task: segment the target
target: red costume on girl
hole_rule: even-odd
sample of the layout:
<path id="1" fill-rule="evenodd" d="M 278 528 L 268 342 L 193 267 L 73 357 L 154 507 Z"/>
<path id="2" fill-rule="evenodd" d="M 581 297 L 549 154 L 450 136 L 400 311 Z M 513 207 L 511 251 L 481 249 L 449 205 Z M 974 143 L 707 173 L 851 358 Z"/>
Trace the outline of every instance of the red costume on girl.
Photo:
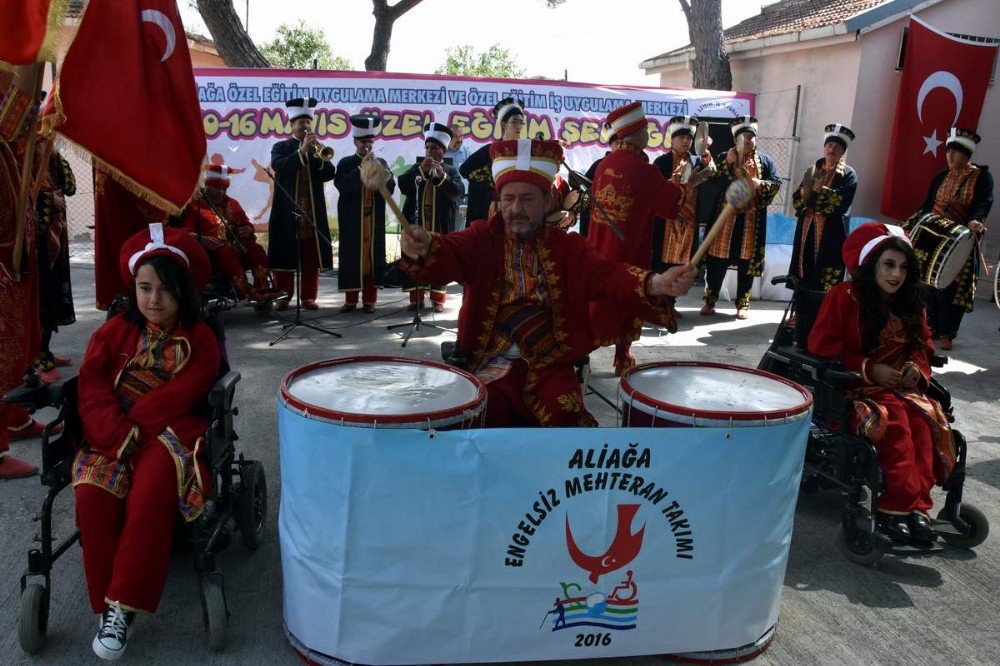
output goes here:
<path id="1" fill-rule="evenodd" d="M 925 516 L 932 506 L 930 491 L 934 484 L 946 482 L 954 465 L 955 451 L 949 424 L 939 404 L 925 395 L 930 379 L 930 359 L 934 352 L 926 320 L 922 323 L 921 345 L 908 347 L 904 320 L 890 313 L 876 348 L 867 353 L 862 350 L 864 324 L 860 292 L 855 282 L 843 282 L 833 288 L 826 296 L 808 340 L 808 351 L 819 356 L 838 358 L 846 369 L 860 373 L 863 379 L 860 385 L 851 389 L 850 396 L 854 401 L 854 413 L 850 423 L 853 431 L 874 443 L 884 475 L 884 491 L 878 499 L 878 510 L 883 513 L 901 515 L 919 513 Z M 875 256 L 879 244 L 894 235 L 903 235 L 902 230 L 878 223 L 863 224 L 847 238 L 843 251 L 845 265 L 853 275 L 866 256 Z M 891 389 L 873 382 L 869 373 L 876 363 L 886 364 L 899 372 L 912 365 L 920 371 L 921 378 L 916 387 Z M 909 271 L 919 271 L 917 266 L 909 266 Z"/>
<path id="2" fill-rule="evenodd" d="M 155 612 L 166 580 L 177 513 L 190 522 L 200 514 L 210 480 L 200 449 L 208 421 L 198 410 L 219 371 L 219 345 L 209 326 L 199 321 L 191 329 L 179 324 L 168 331 L 148 322 L 138 325 L 117 314 L 92 335 L 79 375 L 79 409 L 86 441 L 74 460 L 72 474 L 89 596 L 95 614 L 118 602 L 123 610 Z M 154 231 L 142 231 L 122 246 L 122 275 L 130 280 L 141 261 L 153 253 L 171 257 L 193 272 L 196 288 L 204 285 L 209 273 L 208 258 L 195 240 L 179 230 L 167 229 L 157 238 Z M 184 263 L 178 248 L 192 265 Z"/>

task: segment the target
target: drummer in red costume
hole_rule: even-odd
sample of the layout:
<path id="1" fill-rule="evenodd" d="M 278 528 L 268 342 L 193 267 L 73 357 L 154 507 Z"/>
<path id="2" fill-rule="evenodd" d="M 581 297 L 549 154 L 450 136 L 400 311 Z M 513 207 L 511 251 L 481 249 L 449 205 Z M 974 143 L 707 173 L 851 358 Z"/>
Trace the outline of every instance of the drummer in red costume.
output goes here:
<path id="1" fill-rule="evenodd" d="M 212 164 L 207 169 L 202 195 L 188 205 L 180 227 L 195 237 L 209 254 L 214 270 L 231 282 L 239 298 L 257 301 L 273 298 L 278 294 L 273 290 L 266 252 L 257 242 L 254 229 L 240 203 L 228 195 L 230 168 L 223 164 Z M 253 286 L 248 282 L 245 272 L 249 268 L 253 278 Z"/>
<path id="2" fill-rule="evenodd" d="M 220 346 L 210 328 L 200 320 L 200 300 L 195 290 L 204 286 L 210 271 L 208 257 L 196 241 L 185 232 L 155 224 L 125 242 L 121 250 L 120 271 L 133 287 L 126 311 L 109 319 L 92 336 L 78 377 L 79 409 L 85 439 L 73 462 L 72 474 L 89 599 L 94 613 L 103 614 L 99 631 L 91 646 L 103 659 L 117 659 L 124 652 L 130 627 L 137 611 L 155 612 L 166 580 L 177 515 L 190 522 L 201 514 L 209 480 L 201 443 L 208 423 L 201 410 L 220 367 Z"/>
<path id="3" fill-rule="evenodd" d="M 993 204 L 993 178 L 987 166 L 970 162 L 972 155 L 981 138 L 973 131 L 952 127 L 946 145 L 946 156 L 948 168 L 935 176 L 931 183 L 926 200 L 917 214 L 932 213 L 965 225 L 978 237 L 986 231 L 984 222 Z M 932 334 L 944 350 L 952 350 L 952 341 L 957 335 L 964 314 L 973 310 L 979 270 L 979 252 L 974 251 L 952 284 L 943 289 L 931 289 L 928 295 L 927 311 Z"/>
<path id="4" fill-rule="evenodd" d="M 401 238 L 403 256 L 399 265 L 417 280 L 441 283 L 456 281 L 466 286 L 459 318 L 458 344 L 470 370 L 486 384 L 488 393 L 487 426 L 593 426 L 597 423 L 584 406 L 582 392 L 573 364 L 591 352 L 593 336 L 589 324 L 589 301 L 617 301 L 633 315 L 674 329 L 672 298 L 687 293 L 696 273 L 681 266 L 661 274 L 601 257 L 577 234 L 571 234 L 544 223 L 547 195 L 564 154 L 558 142 L 521 140 L 497 142 L 491 149 L 493 177 L 500 195 L 498 212 L 488 220 L 479 220 L 463 231 L 442 236 L 411 225 Z"/>
<path id="5" fill-rule="evenodd" d="M 658 168 L 650 164 L 644 150 L 648 143 L 647 121 L 641 103 L 637 101 L 618 108 L 609 114 L 605 126 L 615 138 L 612 144 L 612 152 L 602 160 L 595 173 L 592 191 L 598 205 L 593 205 L 587 238 L 590 245 L 604 258 L 648 269 L 651 265 L 654 218 L 675 219 L 678 213 L 677 207 L 681 191 L 678 185 L 663 177 Z M 636 364 L 630 352 L 631 343 L 639 339 L 643 320 L 636 316 L 634 308 L 624 303 L 607 301 L 592 304 L 590 316 L 597 346 L 616 345 L 614 365 L 616 376 Z M 609 216 L 625 236 L 624 241 L 617 237 L 605 215 Z"/>
<path id="6" fill-rule="evenodd" d="M 850 234 L 843 245 L 843 261 L 853 280 L 838 284 L 826 295 L 808 340 L 808 351 L 821 356 L 838 358 L 846 369 L 860 373 L 862 381 L 848 393 L 853 402 L 851 426 L 854 433 L 868 438 L 875 446 L 884 477 L 884 488 L 877 501 L 877 519 L 884 532 L 896 542 L 921 544 L 934 540 L 928 513 L 932 506 L 930 488 L 947 480 L 955 463 L 955 450 L 950 427 L 940 405 L 926 395 L 931 373 L 929 361 L 934 352 L 924 314 L 919 262 L 902 228 L 880 223 L 866 223 Z"/>

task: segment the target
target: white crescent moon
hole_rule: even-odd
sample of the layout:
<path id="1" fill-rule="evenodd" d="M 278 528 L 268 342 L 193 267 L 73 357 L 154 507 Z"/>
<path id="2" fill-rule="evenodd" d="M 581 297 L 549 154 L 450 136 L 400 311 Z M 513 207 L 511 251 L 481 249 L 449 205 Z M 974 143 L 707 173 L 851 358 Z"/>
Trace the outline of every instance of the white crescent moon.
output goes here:
<path id="1" fill-rule="evenodd" d="M 173 25 L 165 14 L 157 10 L 149 9 L 145 9 L 140 14 L 140 18 L 142 22 L 149 22 L 154 24 L 161 28 L 165 36 L 166 42 L 166 47 L 160 62 L 164 62 L 173 52 L 176 42 L 176 33 Z"/>
<path id="2" fill-rule="evenodd" d="M 959 116 L 963 103 L 963 90 L 960 80 L 950 72 L 942 70 L 933 73 L 927 77 L 921 86 L 918 94 L 917 103 L 917 108 L 918 118 L 923 124 L 922 117 L 922 106 L 927 95 L 935 88 L 944 88 L 952 93 L 956 101 L 956 109 L 955 116 L 951 124 L 953 127 Z"/>
<path id="3" fill-rule="evenodd" d="M 612 563 L 615 560 L 610 556 L 605 556 L 601 561 L 601 566 L 609 566 L 609 562 L 607 561 L 611 560 Z"/>

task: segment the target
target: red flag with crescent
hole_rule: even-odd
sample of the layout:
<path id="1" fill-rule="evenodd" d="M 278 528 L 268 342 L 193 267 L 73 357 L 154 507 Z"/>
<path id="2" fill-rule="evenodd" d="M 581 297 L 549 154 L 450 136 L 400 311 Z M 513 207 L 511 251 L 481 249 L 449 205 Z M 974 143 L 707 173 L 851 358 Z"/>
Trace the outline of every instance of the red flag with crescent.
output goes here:
<path id="1" fill-rule="evenodd" d="M 78 32 L 67 53 L 52 92 L 43 111 L 43 130 L 53 129 L 92 154 L 102 167 L 132 192 L 164 212 L 174 215 L 185 205 L 197 187 L 206 150 L 206 142 L 186 34 L 174 0 L 90 0 Z"/>
<path id="2" fill-rule="evenodd" d="M 881 213 L 899 220 L 907 219 L 922 204 L 933 176 L 946 167 L 945 145 L 951 126 L 976 131 L 997 50 L 997 46 L 973 42 L 946 34 L 911 16 L 883 191 Z"/>
<path id="3" fill-rule="evenodd" d="M 0 0 L 0 61 L 15 65 L 22 65 L 37 62 L 55 60 L 55 50 L 59 35 L 65 4 L 56 0 Z"/>

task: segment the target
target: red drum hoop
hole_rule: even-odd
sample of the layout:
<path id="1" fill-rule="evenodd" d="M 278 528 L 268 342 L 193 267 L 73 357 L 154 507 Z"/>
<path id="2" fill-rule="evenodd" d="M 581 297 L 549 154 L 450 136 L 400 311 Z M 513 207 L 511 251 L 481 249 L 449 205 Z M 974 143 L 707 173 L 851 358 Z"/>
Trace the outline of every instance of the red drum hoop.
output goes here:
<path id="1" fill-rule="evenodd" d="M 485 416 L 486 388 L 473 374 L 442 363 L 412 358 L 371 355 L 347 357 L 316 362 L 290 371 L 282 380 L 279 399 L 291 411 L 305 417 L 347 426 L 375 428 L 399 428 L 436 429 L 480 427 Z M 379 412 L 368 414 L 363 408 Z M 433 396 L 438 389 L 443 395 Z"/>
<path id="2" fill-rule="evenodd" d="M 809 418 L 813 401 L 810 392 L 794 382 L 766 371 L 723 363 L 669 361 L 637 365 L 623 374 L 618 393 L 623 407 L 622 426 L 745 427 L 776 425 Z"/>

